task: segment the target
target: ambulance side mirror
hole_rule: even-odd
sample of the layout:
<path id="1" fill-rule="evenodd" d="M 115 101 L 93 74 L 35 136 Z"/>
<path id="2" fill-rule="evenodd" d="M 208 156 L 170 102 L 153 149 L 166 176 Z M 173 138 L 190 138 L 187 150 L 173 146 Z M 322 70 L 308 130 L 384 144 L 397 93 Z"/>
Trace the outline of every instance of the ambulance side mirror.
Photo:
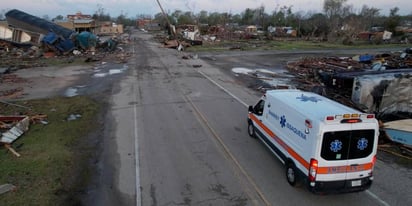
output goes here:
<path id="1" fill-rule="evenodd" d="M 248 108 L 248 111 L 252 113 L 255 113 L 253 106 L 250 105 Z"/>

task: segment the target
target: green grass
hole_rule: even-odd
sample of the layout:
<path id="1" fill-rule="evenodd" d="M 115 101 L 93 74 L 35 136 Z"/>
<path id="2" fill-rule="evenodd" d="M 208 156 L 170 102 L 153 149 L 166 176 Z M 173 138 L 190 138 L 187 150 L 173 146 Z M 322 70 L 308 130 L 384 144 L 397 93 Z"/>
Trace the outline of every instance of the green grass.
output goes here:
<path id="1" fill-rule="evenodd" d="M 304 41 L 299 41 L 291 39 L 289 40 L 278 41 L 274 40 L 243 40 L 223 41 L 216 43 L 210 43 L 206 42 L 201 46 L 196 46 L 188 47 L 186 50 L 190 52 L 221 51 L 228 51 L 236 48 L 239 50 L 247 51 L 252 50 L 300 50 L 309 49 L 313 50 L 320 49 L 357 49 L 380 48 L 389 48 L 410 47 L 410 45 L 400 44 L 368 44 L 364 42 L 356 42 L 352 45 L 347 45 L 324 42 Z"/>
<path id="2" fill-rule="evenodd" d="M 47 114 L 48 118 L 48 125 L 32 124 L 27 132 L 18 139 L 13 145 L 21 156 L 17 158 L 10 152 L 3 147 L 0 150 L 0 184 L 4 184 L 9 183 L 17 186 L 17 190 L 0 195 L 0 205 L 14 205 L 18 206 L 23 205 L 75 205 L 77 200 L 73 199 L 73 195 L 83 184 L 87 184 L 89 171 L 85 166 L 89 156 L 92 152 L 94 148 L 86 143 L 85 139 L 92 130 L 96 128 L 96 119 L 100 106 L 92 100 L 86 97 L 78 97 L 68 98 L 58 98 L 18 102 L 16 103 L 33 109 L 29 111 L 26 109 L 13 106 L 8 106 L 1 103 L 0 110 L 0 114 L 5 115 L 11 115 L 20 113 L 41 114 Z M 71 121 L 67 121 L 67 117 L 71 114 L 80 114 L 81 118 Z"/>

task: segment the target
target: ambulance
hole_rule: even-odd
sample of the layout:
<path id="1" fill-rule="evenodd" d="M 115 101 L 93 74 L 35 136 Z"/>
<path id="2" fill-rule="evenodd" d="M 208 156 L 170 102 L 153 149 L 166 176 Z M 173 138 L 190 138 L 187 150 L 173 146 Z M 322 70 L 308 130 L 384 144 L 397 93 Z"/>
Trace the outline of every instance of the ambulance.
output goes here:
<path id="1" fill-rule="evenodd" d="M 304 184 L 313 192 L 318 193 L 354 192 L 368 189 L 371 185 L 373 180 L 373 169 L 375 164 L 379 131 L 378 122 L 373 114 L 366 114 L 314 93 L 297 90 L 275 90 L 267 91 L 255 106 L 249 106 L 248 112 L 248 132 L 250 136 L 259 138 L 285 166 L 285 172 L 288 183 L 293 186 Z"/>

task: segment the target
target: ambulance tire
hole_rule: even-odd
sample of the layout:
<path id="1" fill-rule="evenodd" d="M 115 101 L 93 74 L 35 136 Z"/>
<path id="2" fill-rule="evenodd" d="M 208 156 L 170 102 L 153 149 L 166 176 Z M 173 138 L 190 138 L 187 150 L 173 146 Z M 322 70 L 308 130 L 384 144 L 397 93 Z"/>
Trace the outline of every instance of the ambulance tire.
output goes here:
<path id="1" fill-rule="evenodd" d="M 289 184 L 294 187 L 298 187 L 300 185 L 299 182 L 297 173 L 297 169 L 295 165 L 291 162 L 287 162 L 286 165 L 286 178 Z"/>
<path id="2" fill-rule="evenodd" d="M 250 137 L 255 138 L 256 138 L 256 136 L 254 126 L 251 120 L 249 120 L 248 123 L 248 133 Z"/>

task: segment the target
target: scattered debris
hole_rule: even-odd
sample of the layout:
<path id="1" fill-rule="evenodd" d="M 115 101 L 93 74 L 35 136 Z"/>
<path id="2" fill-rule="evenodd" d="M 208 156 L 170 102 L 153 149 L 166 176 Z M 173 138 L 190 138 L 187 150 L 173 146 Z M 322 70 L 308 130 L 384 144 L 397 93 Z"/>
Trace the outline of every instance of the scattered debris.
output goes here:
<path id="1" fill-rule="evenodd" d="M 10 68 L 0 68 L 0 75 L 6 74 L 10 72 Z"/>
<path id="2" fill-rule="evenodd" d="M 4 98 L 5 99 L 15 99 L 23 95 L 23 88 L 21 87 L 13 89 L 12 89 L 0 91 L 0 99 Z"/>
<path id="3" fill-rule="evenodd" d="M 82 117 L 80 114 L 70 114 L 68 118 L 67 117 L 67 121 L 71 121 L 76 120 Z"/>
<path id="4" fill-rule="evenodd" d="M 17 116 L 0 116 L 0 144 L 6 148 L 13 154 L 17 157 L 20 157 L 20 154 L 15 151 L 11 144 L 24 134 L 29 128 L 30 123 L 37 123 L 48 124 L 47 119 L 47 115 L 43 114 L 39 114 L 37 115 L 29 116 L 25 115 Z M 22 106 L 16 105 L 20 107 Z"/>
<path id="5" fill-rule="evenodd" d="M 30 116 L 30 121 L 32 124 L 39 123 L 44 124 L 44 125 L 48 124 L 47 119 L 47 115 L 45 114 L 38 114 L 36 115 Z"/>
<path id="6" fill-rule="evenodd" d="M 5 101 L 0 100 L 0 104 L 1 103 L 14 106 L 24 108 L 30 110 L 31 110 L 31 108 L 17 104 L 12 103 Z"/>
<path id="7" fill-rule="evenodd" d="M 0 76 L 0 83 L 28 83 L 29 81 L 23 78 L 19 77 L 15 74 L 4 74 Z"/>

